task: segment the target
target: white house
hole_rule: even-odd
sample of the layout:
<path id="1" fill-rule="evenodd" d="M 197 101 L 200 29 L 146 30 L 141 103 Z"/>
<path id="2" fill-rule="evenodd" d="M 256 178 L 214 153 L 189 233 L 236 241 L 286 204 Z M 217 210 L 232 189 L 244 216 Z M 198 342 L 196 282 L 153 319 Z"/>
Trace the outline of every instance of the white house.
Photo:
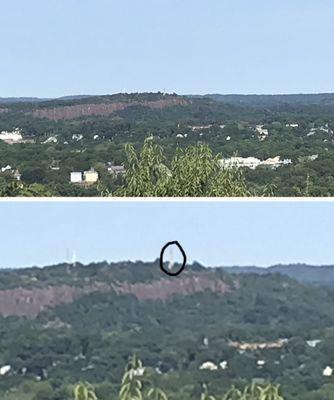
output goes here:
<path id="1" fill-rule="evenodd" d="M 82 139 L 83 137 L 83 135 L 81 134 L 73 134 L 72 136 L 72 140 L 74 140 L 78 141 Z"/>
<path id="2" fill-rule="evenodd" d="M 73 183 L 81 183 L 82 181 L 82 172 L 71 172 L 70 177 L 70 182 Z"/>
<path id="3" fill-rule="evenodd" d="M 6 166 L 1 168 L 1 172 L 4 172 L 9 171 L 13 168 L 9 165 Z"/>
<path id="4" fill-rule="evenodd" d="M 212 124 L 209 124 L 205 125 L 200 125 L 194 126 L 188 125 L 188 128 L 191 128 L 192 131 L 194 131 L 206 129 L 210 129 L 212 126 Z"/>
<path id="5" fill-rule="evenodd" d="M 5 375 L 11 370 L 11 366 L 9 365 L 5 365 L 1 367 L 0 368 L 0 374 L 1 376 Z"/>
<path id="6" fill-rule="evenodd" d="M 19 143 L 23 138 L 20 129 L 17 128 L 12 131 L 1 131 L 0 136 L 0 140 L 2 140 L 9 144 L 14 143 Z"/>
<path id="7" fill-rule="evenodd" d="M 247 158 L 241 157 L 232 157 L 228 158 L 224 158 L 220 160 L 221 165 L 226 168 L 233 167 L 247 167 L 251 169 L 254 169 L 261 164 L 261 160 L 258 159 L 254 157 L 245 157 Z"/>
<path id="8" fill-rule="evenodd" d="M 320 343 L 321 343 L 321 340 L 317 339 L 313 339 L 315 340 L 307 340 L 306 342 L 309 347 L 314 348 Z"/>
<path id="9" fill-rule="evenodd" d="M 227 369 L 228 363 L 228 362 L 224 360 L 225 361 L 221 361 L 219 364 L 219 366 L 222 367 L 220 368 L 224 370 Z"/>
<path id="10" fill-rule="evenodd" d="M 202 364 L 199 368 L 201 370 L 209 370 L 211 371 L 218 370 L 218 366 L 212 362 L 211 361 L 207 361 L 203 363 Z"/>
<path id="11" fill-rule="evenodd" d="M 330 366 L 326 366 L 326 367 L 323 371 L 323 376 L 329 377 L 332 376 L 333 372 L 333 370 Z"/>
<path id="12" fill-rule="evenodd" d="M 256 169 L 258 166 L 263 165 L 274 169 L 282 165 L 287 165 L 292 163 L 291 159 L 287 159 L 281 160 L 279 155 L 265 160 L 261 160 L 255 157 L 236 157 L 224 158 L 220 160 L 220 162 L 223 168 L 240 167 L 246 167 L 252 169 Z"/>

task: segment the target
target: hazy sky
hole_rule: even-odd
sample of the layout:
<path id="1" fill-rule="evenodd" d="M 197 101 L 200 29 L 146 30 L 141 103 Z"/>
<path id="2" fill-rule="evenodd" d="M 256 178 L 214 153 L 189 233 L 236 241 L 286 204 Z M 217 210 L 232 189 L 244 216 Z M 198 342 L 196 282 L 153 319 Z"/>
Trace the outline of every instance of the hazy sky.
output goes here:
<path id="1" fill-rule="evenodd" d="M 152 91 L 163 90 L 180 93 L 273 93 L 328 92 L 334 91 L 334 56 L 333 52 L 334 22 L 334 0 L 142 0 L 1 0 L 0 16 L 1 59 L 0 66 L 0 96 L 58 96 L 72 94 L 102 94 L 123 91 Z"/>
<path id="2" fill-rule="evenodd" d="M 160 251 L 167 241 L 179 240 L 184 249 L 190 262 L 197 260 L 208 266 L 229 265 L 253 265 L 266 266 L 277 263 L 304 262 L 314 264 L 334 264 L 334 202 L 249 202 L 170 202 L 166 201 L 144 202 L 84 202 L 80 201 L 34 202 L 12 202 L 0 202 L 1 239 L 0 244 L 0 267 L 15 267 L 50 264 L 66 261 L 66 248 L 76 251 L 78 260 L 84 262 L 106 260 L 110 261 L 125 260 L 153 260 L 159 257 Z"/>

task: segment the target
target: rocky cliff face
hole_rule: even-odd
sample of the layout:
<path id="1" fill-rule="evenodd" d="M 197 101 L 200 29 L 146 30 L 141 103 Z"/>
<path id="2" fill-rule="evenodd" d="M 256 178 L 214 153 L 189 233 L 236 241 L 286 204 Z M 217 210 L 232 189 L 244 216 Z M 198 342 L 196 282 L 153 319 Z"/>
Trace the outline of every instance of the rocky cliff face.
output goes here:
<path id="1" fill-rule="evenodd" d="M 212 275 L 203 275 L 196 276 L 194 275 L 179 277 L 181 278 L 176 277 L 170 280 L 163 279 L 147 284 L 142 283 L 130 284 L 124 284 L 118 289 L 118 293 L 122 294 L 133 294 L 140 300 L 166 300 L 170 297 L 178 294 L 185 295 L 189 295 L 197 292 L 201 292 L 207 290 L 217 293 L 225 293 L 230 290 L 229 286 L 224 281 L 215 279 Z"/>
<path id="2" fill-rule="evenodd" d="M 33 111 L 33 117 L 44 118 L 55 121 L 60 120 L 64 120 L 77 118 L 85 116 L 106 116 L 133 106 L 141 106 L 153 109 L 162 109 L 168 107 L 180 105 L 187 105 L 191 102 L 182 98 L 173 97 L 164 99 L 149 101 L 112 102 L 108 103 L 109 102 L 94 104 L 82 104 L 66 106 L 60 106 L 52 108 L 40 108 Z"/>
<path id="3" fill-rule="evenodd" d="M 213 292 L 223 294 L 233 289 L 220 279 L 216 279 L 214 275 L 210 273 L 204 273 L 199 275 L 188 274 L 170 279 L 162 279 L 154 281 L 150 283 L 136 283 L 132 284 L 115 282 L 110 284 L 98 282 L 94 282 L 82 287 L 66 285 L 50 286 L 43 288 L 39 288 L 27 289 L 20 287 L 8 290 L 0 290 L 0 315 L 6 316 L 13 315 L 20 316 L 35 317 L 45 309 L 72 302 L 83 296 L 96 292 L 114 292 L 120 295 L 128 294 L 132 294 L 139 300 L 166 300 L 174 295 L 187 295 L 208 290 Z"/>
<path id="4" fill-rule="evenodd" d="M 49 286 L 45 288 L 26 289 L 21 287 L 14 289 L 0 291 L 0 314 L 4 316 L 12 315 L 34 317 L 47 308 L 56 306 L 72 302 L 83 295 L 92 293 L 96 291 L 101 291 L 106 290 L 106 288 L 98 285 L 87 286 L 82 288 L 68 285 L 61 285 L 57 286 Z"/>

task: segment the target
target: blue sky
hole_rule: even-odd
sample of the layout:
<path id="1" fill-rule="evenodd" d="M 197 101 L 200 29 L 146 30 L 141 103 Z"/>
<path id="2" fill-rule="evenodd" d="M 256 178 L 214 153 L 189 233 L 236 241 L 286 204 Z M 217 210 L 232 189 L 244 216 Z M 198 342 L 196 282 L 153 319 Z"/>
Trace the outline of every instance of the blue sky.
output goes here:
<path id="1" fill-rule="evenodd" d="M 276 93 L 329 92 L 334 91 L 334 55 L 332 49 L 332 40 L 334 36 L 334 2 L 330 0 L 232 0 L 93 0 L 13 0 L 1 2 L 0 25 L 1 49 L 0 76 L 0 96 L 30 96 L 51 97 L 73 94 L 102 94 L 119 92 L 148 91 L 163 90 L 180 93 Z"/>
<path id="2" fill-rule="evenodd" d="M 314 264 L 334 264 L 333 240 L 334 236 L 334 202 L 275 202 L 239 202 L 170 202 L 166 201 L 144 202 L 84 202 L 80 201 L 34 202 L 12 202 L 0 202 L 0 219 L 1 223 L 0 246 L 1 261 L 0 268 L 29 266 L 36 265 L 41 266 L 66 261 L 66 249 L 76 250 L 78 261 L 84 262 L 106 260 L 110 261 L 125 260 L 153 260 L 159 257 L 160 251 L 167 241 L 178 240 L 184 249 L 190 262 L 196 260 L 208 266 L 252 265 L 265 266 L 277 263 L 304 262 Z"/>

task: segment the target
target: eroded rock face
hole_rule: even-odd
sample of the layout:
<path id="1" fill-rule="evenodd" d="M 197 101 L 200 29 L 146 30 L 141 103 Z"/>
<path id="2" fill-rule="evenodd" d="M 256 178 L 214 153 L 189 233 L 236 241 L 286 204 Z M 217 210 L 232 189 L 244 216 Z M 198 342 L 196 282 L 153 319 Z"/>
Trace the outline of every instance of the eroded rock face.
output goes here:
<path id="1" fill-rule="evenodd" d="M 162 279 L 154 281 L 150 283 L 137 283 L 133 284 L 123 283 L 114 283 L 110 284 L 98 282 L 92 283 L 83 287 L 79 287 L 67 285 L 50 286 L 43 288 L 26 289 L 21 287 L 13 289 L 0 291 L 0 315 L 6 316 L 13 315 L 20 316 L 35 317 L 41 312 L 46 309 L 73 302 L 82 296 L 96 292 L 114 292 L 120 295 L 125 294 L 132 294 L 139 300 L 166 300 L 175 294 L 187 295 L 208 290 L 217 293 L 224 294 L 232 289 L 221 279 L 217 279 L 211 274 L 202 274 L 198 275 L 188 274 L 184 274 L 184 276 L 176 277 L 172 279 Z"/>
<path id="2" fill-rule="evenodd" d="M 14 289 L 0 291 L 0 314 L 4 316 L 12 315 L 33 317 L 37 316 L 40 312 L 49 307 L 54 307 L 62 304 L 71 303 L 81 296 L 98 291 L 102 292 L 110 289 L 104 285 L 98 284 L 93 285 L 82 288 L 68 285 L 50 286 L 43 288 L 26 289 L 21 287 Z"/>
<path id="3" fill-rule="evenodd" d="M 113 102 L 111 103 L 86 104 L 82 104 L 67 106 L 60 106 L 52 108 L 44 108 L 37 109 L 32 113 L 34 117 L 45 118 L 56 121 L 59 120 L 63 120 L 95 115 L 106 116 L 133 106 L 140 106 L 147 107 L 151 109 L 161 109 L 168 107 L 179 105 L 186 105 L 190 103 L 190 101 L 180 98 L 173 97 L 165 99 L 150 101 Z"/>
<path id="4" fill-rule="evenodd" d="M 209 275 L 196 276 L 192 275 L 168 280 L 164 279 L 147 284 L 141 283 L 131 284 L 133 285 L 123 284 L 118 293 L 127 293 L 135 295 L 140 300 L 166 300 L 170 297 L 177 294 L 188 295 L 198 292 L 209 290 L 216 293 L 227 293 L 230 289 L 228 285 L 226 285 L 224 281 L 215 279 Z"/>

